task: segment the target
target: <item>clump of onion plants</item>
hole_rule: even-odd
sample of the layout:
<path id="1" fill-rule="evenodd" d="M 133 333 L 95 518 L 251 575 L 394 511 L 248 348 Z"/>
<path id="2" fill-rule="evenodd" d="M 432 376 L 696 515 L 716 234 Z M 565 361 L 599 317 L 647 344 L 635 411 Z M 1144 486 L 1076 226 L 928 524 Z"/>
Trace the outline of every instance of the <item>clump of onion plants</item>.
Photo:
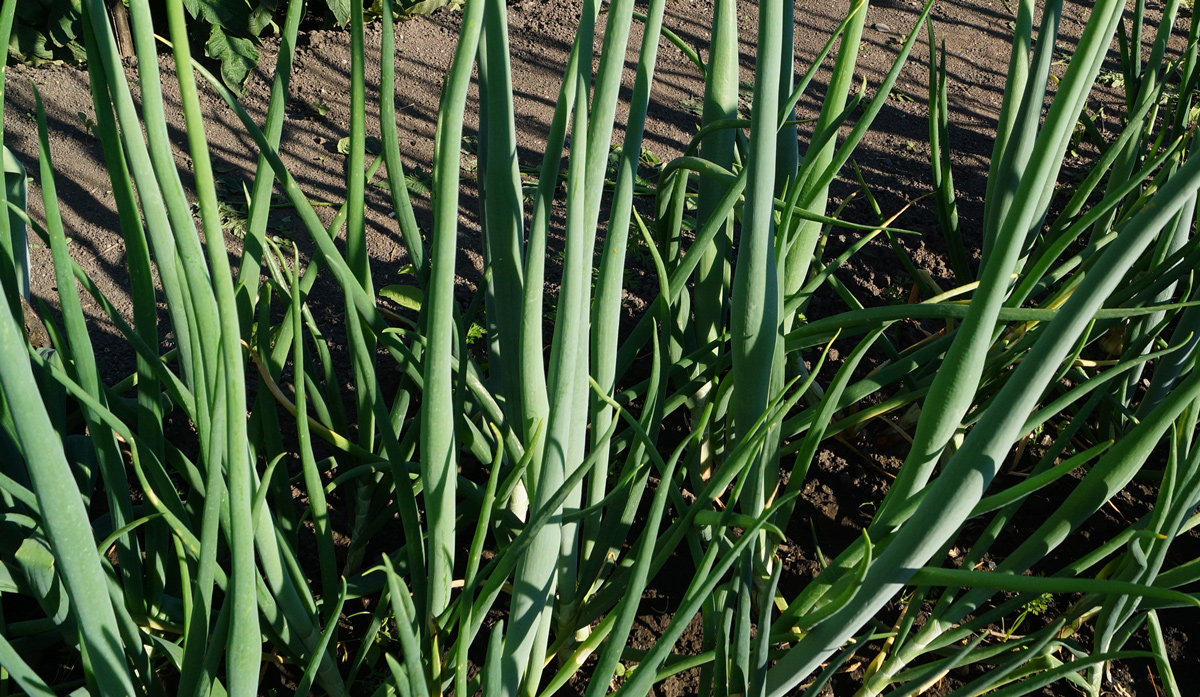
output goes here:
<path id="1" fill-rule="evenodd" d="M 422 235 L 408 197 L 394 110 L 394 36 L 391 2 L 382 2 L 381 102 L 366 103 L 363 3 L 351 3 L 351 114 L 345 206 L 327 227 L 277 156 L 301 2 L 288 3 L 266 124 L 256 124 L 191 55 L 183 1 L 166 2 L 199 213 L 198 231 L 170 149 L 148 0 L 130 0 L 142 104 L 135 106 L 101 0 L 82 2 L 95 115 L 127 251 L 133 317 L 118 314 L 68 255 L 43 116 L 39 178 L 47 217 L 29 223 L 51 248 L 63 320 L 48 351 L 31 348 L 21 328 L 15 224 L 2 214 L 0 401 L 0 591 L 36 602 L 45 618 L 0 625 L 0 676 L 28 694 L 257 695 L 266 662 L 294 664 L 297 694 L 552 695 L 578 674 L 589 694 L 643 695 L 668 675 L 697 668 L 703 695 L 817 694 L 852 657 L 867 663 L 860 694 L 916 694 L 956 669 L 967 677 L 956 694 L 1022 694 L 1060 680 L 1100 695 L 1109 662 L 1147 656 L 1165 692 L 1178 695 L 1159 614 L 1200 602 L 1182 589 L 1200 578 L 1200 566 L 1167 560 L 1200 500 L 1200 449 L 1195 442 L 1200 376 L 1194 369 L 1200 317 L 1193 270 L 1200 250 L 1193 231 L 1200 162 L 1193 159 L 1197 21 L 1193 19 L 1183 51 L 1168 52 L 1180 2 L 1168 0 L 1158 31 L 1143 47 L 1141 6 L 1126 28 L 1118 0 L 1096 1 L 1064 74 L 1051 77 L 1062 3 L 1018 0 L 1006 90 L 991 163 L 978 264 L 971 263 L 956 211 L 947 114 L 947 77 L 927 3 L 872 97 L 856 94 L 854 70 L 869 3 L 853 0 L 815 63 L 794 71 L 791 0 L 762 0 L 749 119 L 739 113 L 738 16 L 735 0 L 715 0 L 708 51 L 692 52 L 705 83 L 701 130 L 653 183 L 653 216 L 633 204 L 666 2 L 584 1 L 532 201 L 526 201 L 516 147 L 505 1 L 467 0 L 437 119 L 430 232 Z M 880 110 L 922 32 L 929 32 L 929 108 L 935 208 L 957 284 L 902 306 L 867 308 L 837 279 L 838 266 L 875 236 L 905 230 L 843 221 L 828 192 Z M 918 414 L 908 454 L 864 533 L 796 592 L 780 591 L 794 508 L 822 440 L 900 412 Z M 237 275 L 220 240 L 221 223 L 196 81 L 219 91 L 260 150 Z M 466 349 L 473 316 L 454 299 L 463 126 L 473 74 L 479 89 L 479 211 L 488 278 L 480 301 L 487 359 Z M 399 292 L 420 315 L 414 321 L 382 310 L 365 239 L 364 186 L 382 162 L 417 286 Z M 1054 551 L 1137 475 L 1159 482 L 1153 511 L 1058 563 Z M 93 293 L 139 356 L 136 375 L 115 386 L 102 382 L 75 288 Z M 688 587 L 654 647 L 636 652 L 628 643 L 644 590 L 667 566 L 687 565 Z M 1120 135 L 1105 141 L 1083 111 L 1116 36 L 1127 97 Z M 630 234 L 650 251 L 659 292 L 634 328 L 621 331 L 621 302 Z M 547 238 L 568 134 L 562 278 L 550 336 L 543 331 Z M 274 187 L 288 196 L 313 243 L 311 258 L 265 234 Z M 318 275 L 332 276 L 345 295 L 344 324 L 321 326 L 307 304 Z M 811 137 L 798 139 L 794 108 L 826 60 L 833 69 Z M 1081 123 L 1099 152 L 1083 182 L 1059 186 L 1066 154 Z M 632 22 L 645 23 L 627 120 L 615 118 Z M 52 645 L 79 655 L 82 678 L 32 669 L 32 653 Z M 1050 443 L 1021 478 L 997 476 L 1036 432 Z M 846 310 L 823 318 L 805 312 L 814 293 L 827 286 L 846 302 Z M 1024 501 L 1049 485 L 1066 494 L 1031 525 Z M 382 159 L 366 164 L 366 110 L 381 114 Z M 837 227 L 859 236 L 848 252 L 827 259 L 821 239 Z M 916 345 L 902 345 L 895 324 L 911 319 L 938 330 Z M 164 433 L 168 416 L 195 427 L 195 449 L 183 449 Z M 699 615 L 703 650 L 679 655 L 675 642 Z M 329 336 L 349 346 L 349 378 L 337 378 Z M 384 554 L 366 551 L 383 524 L 403 531 Z M 342 625 L 350 601 L 368 609 L 352 635 Z M 0 46 L 14 17 L 12 0 L 0 15 Z M 622 132 L 615 178 L 609 171 L 616 127 Z M 684 424 L 682 437 L 662 438 L 663 423 Z M 992 567 L 982 564 L 998 545 L 1010 551 Z M 1142 631 L 1150 650 L 1127 648 Z"/>

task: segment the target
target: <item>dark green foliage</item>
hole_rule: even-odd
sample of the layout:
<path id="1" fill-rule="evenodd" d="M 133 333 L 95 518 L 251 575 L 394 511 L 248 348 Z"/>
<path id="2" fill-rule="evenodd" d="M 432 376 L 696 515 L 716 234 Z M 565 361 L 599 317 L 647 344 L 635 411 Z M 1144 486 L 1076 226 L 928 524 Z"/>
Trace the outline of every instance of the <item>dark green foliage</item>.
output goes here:
<path id="1" fill-rule="evenodd" d="M 17 4 L 15 19 L 9 44 L 9 56 L 16 61 L 36 65 L 51 61 L 82 60 L 85 52 L 79 37 L 81 8 L 79 0 L 23 0 Z"/>
<path id="2" fill-rule="evenodd" d="M 237 36 L 221 26 L 214 24 L 205 46 L 206 56 L 221 61 L 221 77 L 232 88 L 239 89 L 252 69 L 257 65 L 259 54 L 252 40 Z"/>
<path id="3" fill-rule="evenodd" d="M 399 17 L 427 14 L 431 14 L 435 11 L 444 7 L 454 10 L 460 10 L 463 4 L 462 0 L 399 0 L 395 5 L 395 14 Z M 382 0 L 374 0 L 365 14 L 369 17 L 377 17 L 382 15 Z M 342 0 L 329 0 L 331 7 Z M 339 17 L 339 22 L 344 23 L 335 9 L 334 14 Z"/>
<path id="4" fill-rule="evenodd" d="M 259 53 L 256 47 L 258 38 L 267 27 L 274 24 L 273 17 L 280 8 L 279 0 L 184 0 L 184 4 L 191 16 L 202 20 L 208 27 L 205 42 L 205 54 L 210 58 L 220 61 L 222 80 L 232 88 L 238 91 L 258 62 Z M 194 40 L 200 38 L 206 30 L 204 26 L 193 25 L 191 32 Z"/>

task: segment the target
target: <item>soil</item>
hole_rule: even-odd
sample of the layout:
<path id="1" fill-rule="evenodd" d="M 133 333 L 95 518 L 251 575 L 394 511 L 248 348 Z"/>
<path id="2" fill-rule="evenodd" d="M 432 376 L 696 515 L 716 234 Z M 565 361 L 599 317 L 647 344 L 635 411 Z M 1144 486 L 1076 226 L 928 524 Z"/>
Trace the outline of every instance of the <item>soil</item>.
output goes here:
<path id="1" fill-rule="evenodd" d="M 87 126 L 93 112 L 86 71 L 74 66 L 50 65 L 37 68 L 10 66 L 5 105 L 5 142 L 31 174 L 29 197 L 31 217 L 44 222 L 38 171 L 33 87 L 45 100 L 58 195 L 73 257 L 127 319 L 131 310 L 122 239 L 100 145 Z M 973 261 L 977 259 L 987 171 L 1008 68 L 1012 6 L 1003 0 L 940 0 L 931 14 L 940 40 L 944 38 L 949 79 L 949 135 L 961 223 Z M 913 203 L 895 224 L 922 234 L 900 239 L 916 265 L 945 288 L 953 283 L 930 200 L 916 201 L 930 190 L 927 108 L 928 48 L 923 30 L 894 92 L 853 157 L 885 217 Z M 299 38 L 281 155 L 310 200 L 339 204 L 344 198 L 344 158 L 337 142 L 349 134 L 349 37 L 344 31 L 312 29 Z M 796 512 L 791 545 L 782 551 L 791 585 L 798 588 L 819 569 L 820 556 L 831 557 L 856 537 L 888 484 L 888 473 L 903 456 L 902 444 L 879 439 L 866 455 L 863 443 L 834 443 L 821 452 Z M 581 3 L 510 0 L 509 12 L 519 156 L 523 166 L 539 166 Z M 407 172 L 428 174 L 440 88 L 455 45 L 459 14 L 441 12 L 402 23 L 397 34 L 397 116 Z M 704 95 L 697 70 L 675 46 L 663 41 L 644 145 L 664 162 L 680 154 L 700 121 L 688 108 Z M 232 113 L 212 91 L 201 85 L 207 136 L 222 194 L 235 203 L 252 181 L 257 152 Z M 871 98 L 922 8 L 916 0 L 877 0 L 869 9 L 857 73 Z M 913 284 L 886 242 L 876 239 L 838 275 L 865 302 L 883 305 Z M 368 247 L 377 287 L 402 280 L 407 257 L 386 190 L 367 187 Z M 797 2 L 795 46 L 798 72 L 806 71 L 849 5 L 843 0 Z M 93 302 L 84 297 L 100 363 L 114 382 L 135 370 L 134 356 Z M 664 25 L 706 56 L 711 0 L 682 0 L 668 3 Z M 483 273 L 478 234 L 469 214 L 477 205 L 469 183 L 461 207 L 464 233 L 458 259 L 460 299 L 468 303 Z M 648 649 L 676 608 L 684 589 L 661 583 L 647 593 L 632 645 Z M 1188 636 L 1200 634 L 1196 616 L 1180 612 L 1165 618 L 1177 676 L 1200 675 L 1200 656 Z M 264 119 L 278 40 L 264 40 L 260 65 L 246 83 L 242 105 L 260 124 Z M 191 188 L 186 139 L 169 55 L 159 56 L 176 159 L 186 187 Z M 48 249 L 32 244 L 32 291 L 55 311 L 57 291 Z M 751 78 L 755 53 L 756 4 L 739 4 L 742 78 Z M 378 103 L 380 24 L 367 27 L 367 105 Z M 1068 2 L 1058 46 L 1067 56 L 1080 34 L 1090 3 Z M 831 69 L 826 61 L 796 112 L 800 120 L 816 118 Z M 1142 663 L 1130 662 L 1120 687 L 1132 694 L 1159 694 Z M 1133 520 L 1155 500 L 1150 486 L 1123 495 L 1121 516 Z M 655 690 L 660 695 L 688 695 L 698 687 L 694 671 L 670 678 Z M 876 222 L 865 197 L 859 195 L 842 214 L 851 220 Z M 635 311 L 655 287 L 650 278 L 633 280 L 629 311 Z M 832 187 L 835 204 L 859 188 L 849 167 Z M 1088 109 L 1117 114 L 1120 96 L 1111 91 L 1095 95 Z M 331 297 L 324 319 L 335 322 L 342 296 L 331 284 L 313 291 Z M 284 210 L 274 214 L 273 227 L 292 232 L 303 248 L 303 235 Z M 817 297 L 809 317 L 841 310 L 835 299 Z M 825 694 L 846 694 L 857 675 L 839 676 Z M 699 625 L 685 633 L 678 650 L 698 651 Z M 627 66 L 636 64 L 641 27 L 634 24 Z M 428 199 L 416 196 L 419 223 L 429 229 Z M 827 252 L 836 254 L 853 240 L 834 233 Z M 477 128 L 477 104 L 471 102 L 465 127 L 468 136 Z M 236 261 L 241 241 L 231 233 L 223 240 Z M 379 135 L 378 115 L 367 112 L 367 134 Z M 1086 167 L 1086 158 L 1067 162 L 1067 173 Z M 337 208 L 317 208 L 327 224 Z M 1106 522 L 1099 519 L 1090 534 L 1103 534 Z M 1116 124 L 1101 117 L 1097 124 L 1110 132 Z M 136 99 L 136 70 L 127 68 Z M 1161 5 L 1149 0 L 1150 17 Z M 810 134 L 801 127 L 801 149 Z M 1186 30 L 1187 14 L 1176 21 Z"/>

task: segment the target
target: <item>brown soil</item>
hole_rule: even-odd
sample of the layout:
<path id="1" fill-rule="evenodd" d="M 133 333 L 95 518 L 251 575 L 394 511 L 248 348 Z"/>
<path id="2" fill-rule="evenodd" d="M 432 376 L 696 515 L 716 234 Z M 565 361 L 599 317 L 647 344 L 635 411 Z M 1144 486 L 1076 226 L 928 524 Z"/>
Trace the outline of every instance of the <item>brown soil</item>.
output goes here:
<path id="1" fill-rule="evenodd" d="M 33 86 L 45 100 L 60 204 L 73 256 L 120 311 L 130 313 L 123 244 L 100 145 L 85 124 L 93 112 L 86 71 L 64 66 L 10 67 L 4 138 L 31 175 L 30 214 L 44 221 L 38 173 Z M 941 0 L 933 12 L 935 28 L 946 41 L 950 107 L 950 141 L 961 220 L 969 250 L 976 259 L 987 169 L 1008 67 L 1011 8 L 1004 0 Z M 349 131 L 349 38 L 343 31 L 312 30 L 300 36 L 281 154 L 310 200 L 339 204 L 344 198 L 344 160 L 336 145 Z M 835 444 L 821 453 L 795 517 L 792 545 L 782 551 L 789 571 L 784 590 L 795 591 L 819 568 L 819 553 L 831 557 L 858 535 L 888 483 L 881 470 L 891 469 L 903 454 L 894 444 L 863 456 L 858 448 Z M 926 97 L 928 47 L 923 32 L 894 92 L 854 156 L 886 216 L 930 190 Z M 509 11 L 519 149 L 522 166 L 539 165 L 580 6 L 578 0 L 551 3 L 512 0 Z M 455 46 L 459 15 L 444 12 L 402 23 L 397 40 L 397 110 L 407 171 L 428 173 L 441 83 Z M 696 69 L 677 48 L 663 41 L 644 145 L 664 161 L 679 155 L 700 120 L 682 106 L 703 96 Z M 236 202 L 252 180 L 256 150 L 224 103 L 202 84 L 207 136 L 222 192 Z M 871 98 L 921 9 L 917 0 L 879 0 L 870 6 L 857 75 Z M 839 276 L 866 302 L 884 303 L 913 284 L 886 243 L 879 239 L 864 249 Z M 407 259 L 386 190 L 367 187 L 368 244 L 377 286 L 396 282 Z M 896 222 L 923 235 L 902 240 L 917 266 L 930 272 L 937 283 L 951 282 L 944 248 L 929 201 L 921 201 Z M 797 2 L 796 54 L 798 72 L 806 70 L 849 4 L 843 1 Z M 705 56 L 712 0 L 668 2 L 665 24 Z M 112 380 L 134 371 L 134 357 L 88 297 L 83 300 L 93 324 L 98 357 Z M 672 614 L 684 589 L 659 586 L 648 592 L 632 645 L 648 649 Z M 173 142 L 184 185 L 190 187 L 190 171 L 171 58 L 160 55 Z M 250 76 L 242 103 L 255 119 L 263 121 L 278 41 L 267 39 L 259 69 Z M 1168 621 L 1168 642 L 1178 653 L 1177 675 L 1197 674 L 1200 663 L 1185 634 L 1199 631 L 1194 617 Z M 54 308 L 57 293 L 48 249 L 32 244 L 32 292 Z M 466 234 L 460 249 L 459 276 L 464 300 L 468 300 L 483 270 L 477 235 Z M 743 78 L 753 72 L 756 4 L 740 5 Z M 367 31 L 367 104 L 377 103 L 380 26 L 376 22 Z M 1064 14 L 1060 47 L 1068 55 L 1081 30 L 1089 3 L 1070 2 Z M 829 73 L 827 62 L 798 108 L 799 119 L 815 119 Z M 683 674 L 656 688 L 659 695 L 683 695 L 696 689 L 695 675 Z M 1139 694 L 1156 694 L 1140 664 L 1125 687 Z M 858 187 L 849 167 L 832 191 L 839 200 Z M 875 221 L 861 196 L 844 213 L 852 219 Z M 464 230 L 472 230 L 473 193 L 468 186 L 462 203 Z M 809 317 L 841 310 L 833 299 L 816 298 Z M 327 320 L 335 321 L 342 297 L 330 284 Z M 415 197 L 419 222 L 429 228 L 428 199 Z M 697 651 L 700 635 L 690 627 L 679 648 Z M 628 64 L 636 62 L 641 27 L 633 26 Z M 298 230 L 282 208 L 272 221 L 278 228 Z M 1090 104 L 1093 111 L 1104 102 L 1114 114 L 1117 95 L 1108 94 Z M 368 134 L 379 134 L 378 114 L 367 113 Z M 241 240 L 231 234 L 224 241 L 236 260 Z M 467 135 L 477 127 L 474 102 L 468 108 Z M 1143 509 L 1154 493 L 1146 491 L 1129 504 Z M 830 252 L 848 243 L 847 235 L 833 235 Z M 336 208 L 318 208 L 327 223 Z M 834 682 L 834 695 L 851 683 Z M 136 94 L 136 72 L 128 70 Z"/>

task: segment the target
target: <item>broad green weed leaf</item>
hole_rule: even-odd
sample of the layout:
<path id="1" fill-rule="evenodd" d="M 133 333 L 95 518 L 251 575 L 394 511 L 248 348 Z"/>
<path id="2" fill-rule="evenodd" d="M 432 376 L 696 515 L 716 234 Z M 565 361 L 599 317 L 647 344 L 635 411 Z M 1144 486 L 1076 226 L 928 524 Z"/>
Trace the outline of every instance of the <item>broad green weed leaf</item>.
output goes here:
<path id="1" fill-rule="evenodd" d="M 79 3 L 75 2 L 64 2 L 55 4 L 49 18 L 47 29 L 51 39 L 57 46 L 66 46 L 75 41 L 78 35 L 81 10 Z"/>
<path id="2" fill-rule="evenodd" d="M 9 49 L 9 54 L 18 61 L 30 63 L 35 66 L 54 59 L 53 53 L 46 46 L 47 38 L 32 27 L 25 25 L 13 26 Z"/>
<path id="3" fill-rule="evenodd" d="M 209 23 L 235 32 L 244 31 L 249 25 L 251 8 L 245 0 L 187 0 L 184 4 L 193 17 L 202 18 Z"/>
<path id="4" fill-rule="evenodd" d="M 272 20 L 275 10 L 265 3 L 261 3 L 250 13 L 248 26 L 250 33 L 255 36 L 259 36 L 265 28 L 272 24 Z"/>
<path id="5" fill-rule="evenodd" d="M 225 83 L 232 89 L 239 92 L 241 87 L 249 73 L 257 65 L 259 54 L 252 41 L 230 35 L 219 26 L 214 25 L 209 39 L 205 47 L 206 55 L 221 61 L 221 76 Z"/>
<path id="6" fill-rule="evenodd" d="M 381 288 L 379 292 L 382 297 L 389 299 L 406 309 L 419 311 L 423 301 L 423 295 L 422 290 L 414 286 L 406 285 L 390 285 Z"/>
<path id="7" fill-rule="evenodd" d="M 7 563 L 0 561 L 0 593 L 19 593 L 19 587 Z"/>
<path id="8" fill-rule="evenodd" d="M 72 620 L 68 598 L 55 569 L 55 560 L 52 552 L 43 539 L 35 537 L 26 537 L 23 541 L 14 556 L 24 578 L 26 588 L 32 593 L 39 604 L 49 617 L 69 634 Z M 64 622 L 69 624 L 64 628 Z"/>
<path id="9" fill-rule="evenodd" d="M 48 21 L 53 4 L 45 0 L 26 0 L 26 2 L 19 3 L 16 8 L 16 20 L 22 23 L 34 25 Z"/>
<path id="10" fill-rule="evenodd" d="M 421 0 L 420 2 L 410 3 L 401 2 L 402 14 L 409 15 L 426 15 L 444 7 L 454 10 L 461 9 L 463 3 L 459 0 Z"/>
<path id="11" fill-rule="evenodd" d="M 376 155 L 380 153 L 382 149 L 382 144 L 379 138 L 371 136 L 365 138 L 364 148 L 366 153 Z M 347 155 L 350 153 L 350 137 L 342 137 L 337 144 L 337 150 L 340 154 Z"/>
<path id="12" fill-rule="evenodd" d="M 340 26 L 345 26 L 349 23 L 350 17 L 350 6 L 348 0 L 326 0 L 326 4 L 334 16 Z"/>

